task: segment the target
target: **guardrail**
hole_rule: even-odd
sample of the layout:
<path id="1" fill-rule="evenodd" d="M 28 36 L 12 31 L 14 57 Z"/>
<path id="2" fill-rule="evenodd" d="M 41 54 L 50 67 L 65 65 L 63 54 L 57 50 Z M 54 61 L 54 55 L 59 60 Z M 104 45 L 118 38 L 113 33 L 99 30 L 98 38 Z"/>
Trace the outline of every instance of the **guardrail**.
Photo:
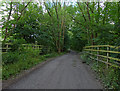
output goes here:
<path id="1" fill-rule="evenodd" d="M 22 46 L 26 49 L 30 49 L 31 47 L 35 50 L 41 50 L 42 49 L 42 45 L 32 44 L 22 44 Z M 12 43 L 6 43 L 5 42 L 4 47 L 3 46 L 0 50 L 5 50 L 1 53 L 7 53 L 9 49 L 10 51 L 11 49 L 11 47 Z"/>
<path id="2" fill-rule="evenodd" d="M 85 46 L 84 48 L 84 52 L 90 55 L 88 56 L 92 59 L 97 61 L 97 65 L 98 63 L 98 61 L 106 64 L 107 65 L 107 69 L 109 65 L 115 67 L 120 68 L 120 57 L 116 57 L 116 58 L 111 56 L 111 54 L 116 54 L 120 56 L 120 51 L 118 50 L 120 47 L 120 46 L 114 47 L 116 46 L 106 45 L 95 45 L 91 46 Z M 101 59 L 102 57 L 102 61 Z"/>
<path id="3" fill-rule="evenodd" d="M 42 45 L 30 44 L 22 44 L 22 46 L 26 49 L 28 49 L 32 47 L 33 49 L 37 50 L 42 49 Z"/>
<path id="4" fill-rule="evenodd" d="M 5 43 L 4 46 L 1 47 L 0 50 L 2 50 L 2 53 L 7 53 L 9 49 L 10 51 L 11 47 L 9 47 L 13 44 L 9 43 Z M 1 45 L 2 45 L 2 44 L 1 43 Z"/>

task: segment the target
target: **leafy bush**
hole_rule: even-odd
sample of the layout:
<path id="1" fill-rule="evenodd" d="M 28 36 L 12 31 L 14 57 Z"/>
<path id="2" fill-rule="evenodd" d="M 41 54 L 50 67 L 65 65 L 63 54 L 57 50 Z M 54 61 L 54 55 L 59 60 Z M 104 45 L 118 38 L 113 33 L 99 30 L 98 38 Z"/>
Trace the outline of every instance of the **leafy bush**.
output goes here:
<path id="1" fill-rule="evenodd" d="M 54 57 L 58 55 L 57 53 L 52 53 L 44 55 L 45 59 L 46 58 Z M 60 55 L 63 53 L 59 54 Z"/>
<path id="2" fill-rule="evenodd" d="M 22 44 L 26 43 L 24 39 L 14 39 L 11 47 L 12 51 L 13 51 L 19 50 L 20 46 L 22 50 L 22 48 L 21 44 Z"/>
<path id="3" fill-rule="evenodd" d="M 26 70 L 39 63 L 46 60 L 46 58 L 54 57 L 62 54 L 62 53 L 60 54 L 56 53 L 52 53 L 44 55 L 39 55 L 39 50 L 34 50 L 30 48 L 31 49 L 25 49 L 25 50 L 21 52 L 17 51 L 13 52 L 8 52 L 8 53 L 3 55 L 3 63 L 4 63 L 2 71 L 2 79 L 5 80 L 11 77 L 11 76 L 15 76 L 21 72 L 22 70 Z"/>
<path id="4" fill-rule="evenodd" d="M 47 54 L 48 52 L 48 50 L 49 48 L 45 46 L 41 48 L 43 49 L 41 50 L 42 54 Z"/>
<path id="5" fill-rule="evenodd" d="M 14 63 L 12 62 L 18 61 L 19 57 L 18 59 L 19 53 L 17 52 L 8 52 L 7 54 L 3 54 L 3 56 L 2 60 L 3 64 Z"/>
<path id="6" fill-rule="evenodd" d="M 30 53 L 31 51 L 26 50 L 28 51 L 21 53 L 20 54 L 15 56 L 11 54 L 16 54 L 14 53 L 19 54 L 16 52 L 12 53 L 11 51 L 10 53 L 11 57 L 10 58 L 8 54 L 7 54 L 3 56 L 3 60 L 8 59 L 10 60 L 7 60 L 7 64 L 4 64 L 3 66 L 3 70 L 2 77 L 3 79 L 7 79 L 12 76 L 17 74 L 23 70 L 25 70 L 43 61 L 44 59 L 45 61 L 45 57 L 43 56 L 35 56 L 36 51 L 34 54 L 34 52 Z M 17 59 L 14 59 L 14 57 L 17 57 Z M 5 62 L 4 60 L 3 62 Z M 11 62 L 12 60 L 12 64 Z"/>
<path id="7" fill-rule="evenodd" d="M 25 51 L 23 52 L 27 54 L 25 55 L 32 55 L 30 56 L 35 57 L 39 56 L 39 54 L 41 50 L 34 50 L 32 47 L 28 49 L 23 50 Z"/>

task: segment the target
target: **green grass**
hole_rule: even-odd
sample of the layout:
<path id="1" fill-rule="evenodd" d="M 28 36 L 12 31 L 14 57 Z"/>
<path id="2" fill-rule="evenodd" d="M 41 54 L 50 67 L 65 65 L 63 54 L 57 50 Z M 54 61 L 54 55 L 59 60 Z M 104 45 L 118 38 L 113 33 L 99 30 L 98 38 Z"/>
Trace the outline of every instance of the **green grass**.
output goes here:
<path id="1" fill-rule="evenodd" d="M 39 52 L 31 50 L 26 50 L 28 51 L 25 51 L 21 53 L 20 52 L 18 56 L 18 52 L 8 52 L 8 53 L 3 55 L 3 60 L 2 75 L 2 79 L 5 80 L 6 80 L 12 76 L 15 76 L 21 72 L 21 71 L 26 70 L 36 65 L 37 64 L 38 64 L 48 59 L 49 58 L 58 56 L 63 54 L 65 53 L 59 53 L 61 54 L 56 53 L 52 53 L 44 55 L 39 55 Z M 16 59 L 18 60 L 15 60 Z"/>

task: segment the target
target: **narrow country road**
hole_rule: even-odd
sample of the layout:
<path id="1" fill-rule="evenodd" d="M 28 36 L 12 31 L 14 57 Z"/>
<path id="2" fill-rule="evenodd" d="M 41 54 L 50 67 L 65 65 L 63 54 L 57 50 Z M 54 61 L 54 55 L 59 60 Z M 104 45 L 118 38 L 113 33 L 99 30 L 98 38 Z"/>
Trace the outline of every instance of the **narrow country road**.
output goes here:
<path id="1" fill-rule="evenodd" d="M 37 69 L 28 75 L 24 77 L 17 82 L 10 86 L 9 85 L 9 89 L 102 89 L 102 87 L 98 81 L 96 80 L 94 75 L 91 70 L 86 66 L 88 65 L 83 64 L 81 60 L 79 59 L 77 55 L 73 53 L 69 53 L 55 59 L 49 62 L 43 66 Z"/>

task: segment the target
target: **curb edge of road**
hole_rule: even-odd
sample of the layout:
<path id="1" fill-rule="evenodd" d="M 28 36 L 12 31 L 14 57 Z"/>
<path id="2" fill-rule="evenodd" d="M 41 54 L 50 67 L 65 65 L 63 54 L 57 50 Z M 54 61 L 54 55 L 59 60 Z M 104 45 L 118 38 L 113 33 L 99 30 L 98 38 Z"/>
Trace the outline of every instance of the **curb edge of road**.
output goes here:
<path id="1" fill-rule="evenodd" d="M 67 53 L 60 55 L 56 57 L 49 58 L 46 60 L 45 60 L 42 62 L 38 64 L 27 70 L 24 70 L 17 75 L 17 76 L 9 78 L 8 80 L 2 80 L 2 89 L 7 89 L 8 87 L 16 82 L 22 78 L 28 75 L 37 69 L 43 66 L 47 63 L 57 58 L 67 54 Z"/>

